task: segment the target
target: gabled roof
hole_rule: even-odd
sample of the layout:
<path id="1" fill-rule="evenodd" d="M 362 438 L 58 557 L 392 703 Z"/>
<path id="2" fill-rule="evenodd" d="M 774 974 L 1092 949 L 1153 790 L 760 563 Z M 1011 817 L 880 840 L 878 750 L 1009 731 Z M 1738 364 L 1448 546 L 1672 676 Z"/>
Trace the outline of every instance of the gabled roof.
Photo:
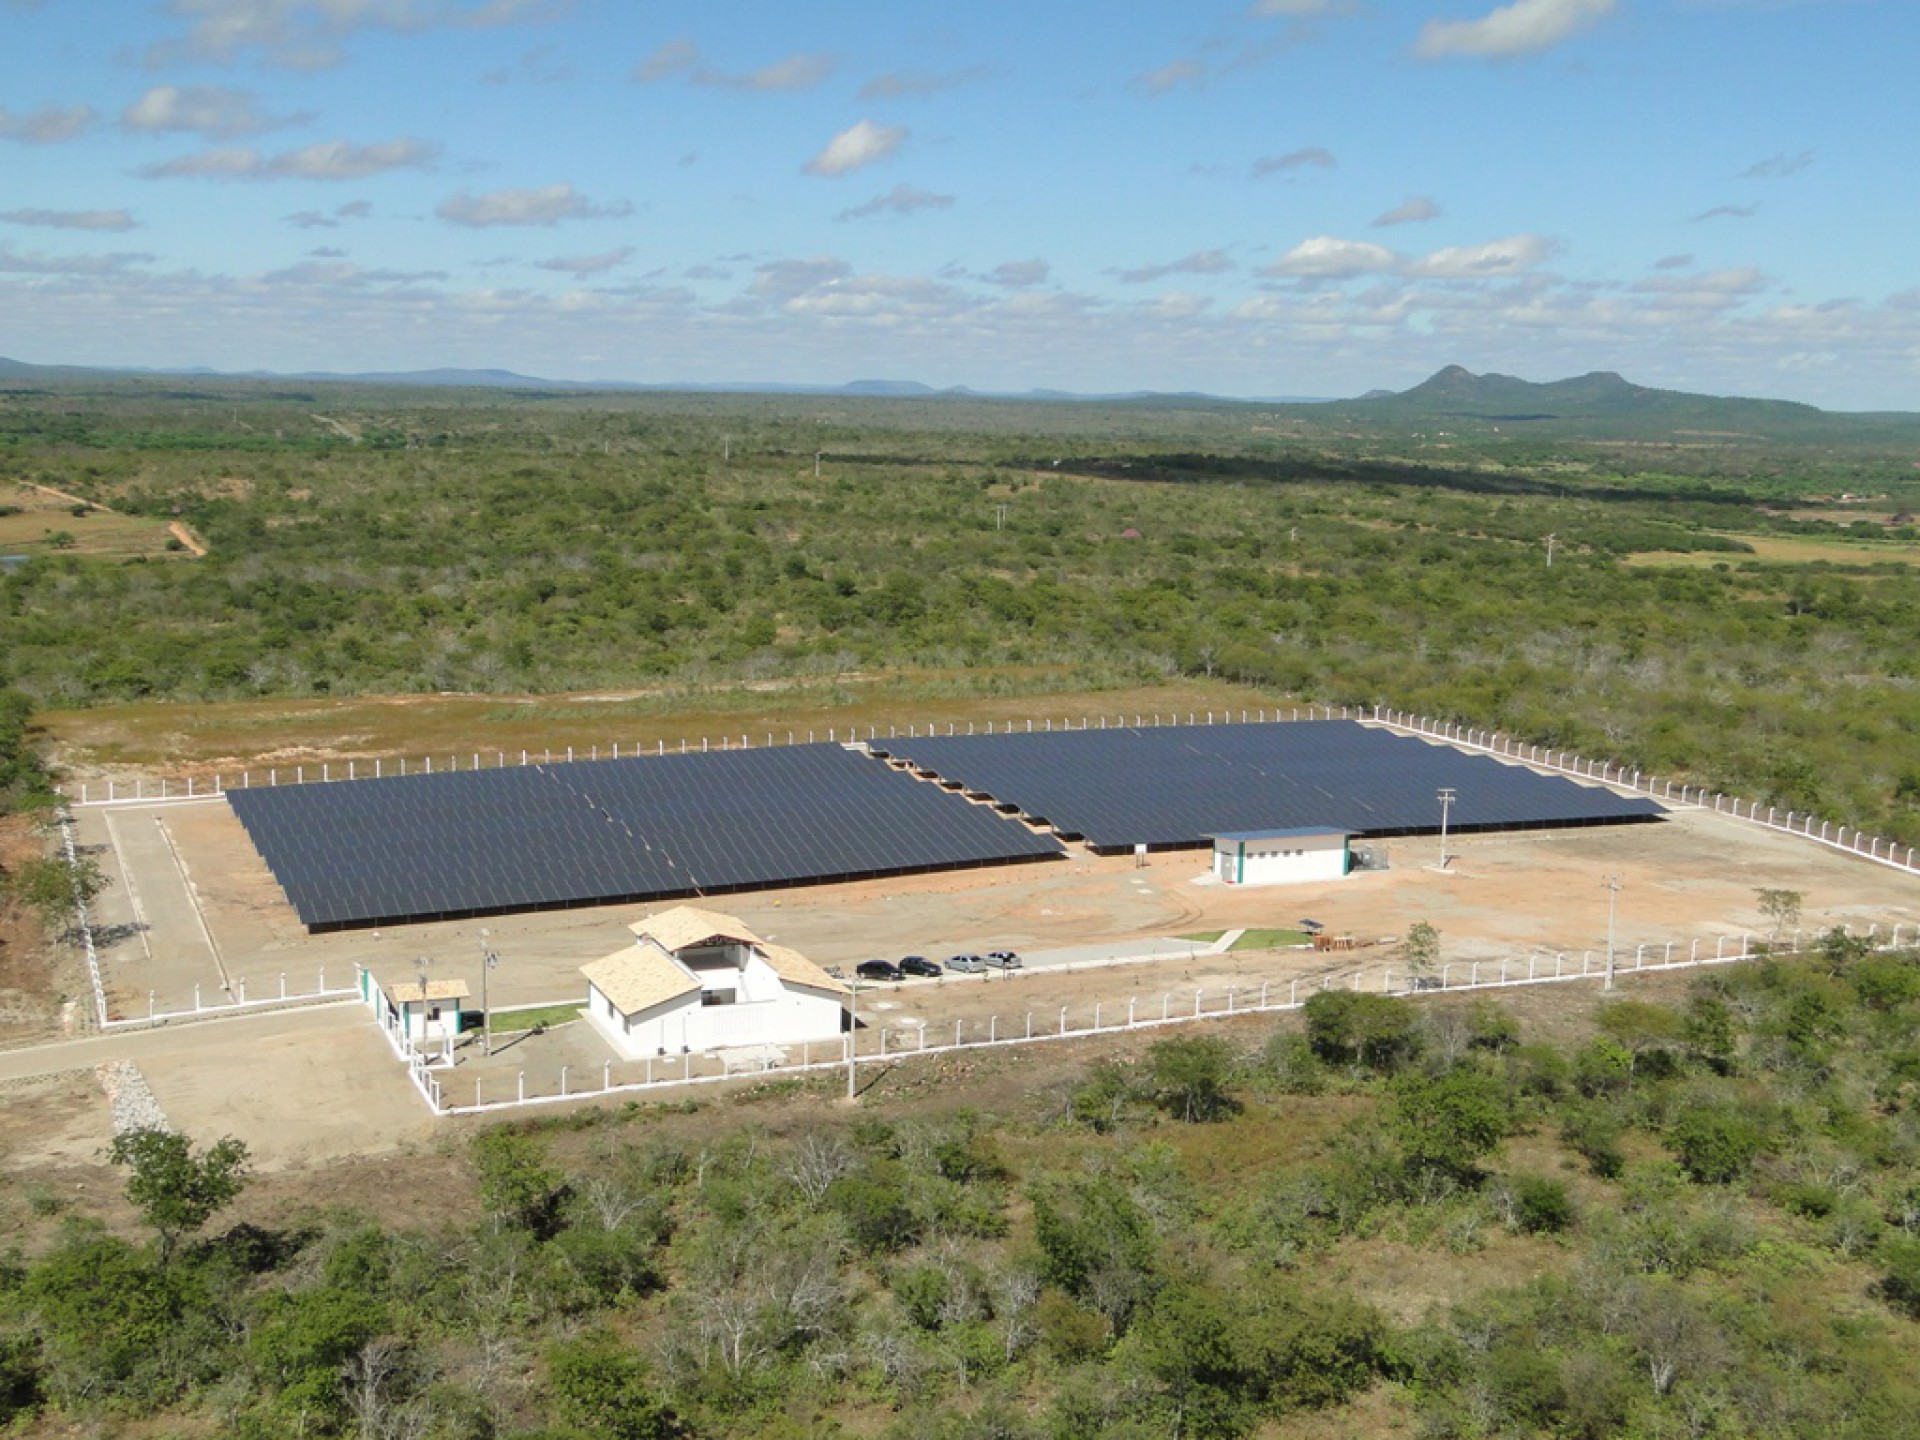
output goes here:
<path id="1" fill-rule="evenodd" d="M 699 981 L 669 956 L 641 945 L 632 945 L 580 968 L 582 973 L 623 1015 L 631 1015 L 683 996 L 698 993 L 701 988 Z"/>
<path id="2" fill-rule="evenodd" d="M 641 919 L 628 927 L 636 936 L 651 939 L 668 951 L 675 952 L 708 940 L 719 939 L 758 946 L 763 943 L 753 931 L 733 917 L 691 906 L 676 906 Z"/>
<path id="3" fill-rule="evenodd" d="M 778 944 L 762 942 L 758 948 L 770 967 L 779 975 L 783 983 L 840 994 L 848 994 L 848 987 L 798 951 Z"/>
<path id="4" fill-rule="evenodd" d="M 393 985 L 389 991 L 390 999 L 396 1003 L 415 1004 L 442 1000 L 467 998 L 470 992 L 466 981 L 455 979 L 428 981 L 416 978 Z"/>

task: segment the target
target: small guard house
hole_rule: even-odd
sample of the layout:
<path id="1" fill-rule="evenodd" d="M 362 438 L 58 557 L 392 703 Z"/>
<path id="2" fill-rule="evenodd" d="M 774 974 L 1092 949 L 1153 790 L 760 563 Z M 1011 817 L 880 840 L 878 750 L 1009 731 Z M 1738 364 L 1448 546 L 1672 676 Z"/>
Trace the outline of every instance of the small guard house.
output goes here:
<path id="1" fill-rule="evenodd" d="M 1258 885 L 1318 882 L 1342 878 L 1351 871 L 1350 841 L 1352 832 L 1335 828 L 1312 827 L 1224 833 L 1213 835 L 1213 872 L 1221 882 L 1234 885 Z"/>

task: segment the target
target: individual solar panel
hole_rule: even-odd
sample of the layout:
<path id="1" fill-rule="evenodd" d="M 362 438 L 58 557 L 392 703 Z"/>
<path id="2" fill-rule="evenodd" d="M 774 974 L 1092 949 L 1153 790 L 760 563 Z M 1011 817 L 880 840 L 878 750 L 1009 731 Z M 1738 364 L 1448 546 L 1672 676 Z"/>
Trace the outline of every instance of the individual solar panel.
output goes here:
<path id="1" fill-rule="evenodd" d="M 1058 841 L 838 745 L 823 744 L 230 791 L 229 802 L 306 926 L 318 930 L 538 908 L 608 903 L 1059 856 Z"/>
<path id="2" fill-rule="evenodd" d="M 1102 850 L 1196 845 L 1224 832 L 1335 826 L 1366 837 L 1438 830 L 1440 787 L 1456 791 L 1448 823 L 1455 831 L 1633 821 L 1665 814 L 1656 803 L 1352 721 L 1324 721 L 893 739 L 882 742 L 887 752 L 921 770 L 1012 806 Z"/>

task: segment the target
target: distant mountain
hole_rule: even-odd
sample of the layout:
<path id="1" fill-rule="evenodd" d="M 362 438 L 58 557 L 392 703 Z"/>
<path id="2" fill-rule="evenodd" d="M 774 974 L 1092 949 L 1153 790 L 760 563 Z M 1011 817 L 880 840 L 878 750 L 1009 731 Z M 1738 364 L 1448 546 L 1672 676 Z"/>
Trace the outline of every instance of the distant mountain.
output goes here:
<path id="1" fill-rule="evenodd" d="M 1331 407 L 1334 413 L 1371 426 L 1447 425 L 1474 431 L 1524 432 L 1530 429 L 1605 438 L 1615 434 L 1698 433 L 1778 438 L 1891 417 L 1838 416 L 1800 402 L 1712 396 L 1640 386 L 1613 372 L 1600 371 L 1554 382 L 1536 383 L 1497 373 L 1477 374 L 1452 364 L 1405 392 L 1375 392 Z"/>
<path id="2" fill-rule="evenodd" d="M 1134 401 L 1213 404 L 1330 404 L 1324 397 L 1225 397 L 1192 392 L 1144 391 L 1089 393 L 1044 389 L 1010 392 L 978 391 L 964 385 L 940 389 L 912 380 L 860 379 L 838 386 L 756 381 L 647 383 L 601 380 L 587 381 L 541 378 L 501 369 L 442 368 L 393 372 L 267 371 L 223 372 L 203 367 L 170 368 L 51 366 L 32 364 L 0 357 L 0 379 L 41 380 L 134 377 L 216 379 L 313 384 L 372 385 L 549 391 L 644 392 L 830 395 L 889 398 L 961 398 L 1110 403 Z"/>

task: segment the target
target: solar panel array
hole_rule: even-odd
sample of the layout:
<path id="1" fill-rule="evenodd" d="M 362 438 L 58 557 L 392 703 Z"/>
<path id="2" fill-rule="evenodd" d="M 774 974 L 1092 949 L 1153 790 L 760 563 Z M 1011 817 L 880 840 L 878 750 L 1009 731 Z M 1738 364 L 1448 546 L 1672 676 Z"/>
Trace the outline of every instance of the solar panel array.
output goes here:
<path id="1" fill-rule="evenodd" d="M 1047 821 L 1063 834 L 1082 836 L 1094 849 L 1195 845 L 1224 832 L 1335 826 L 1363 836 L 1432 831 L 1440 827 L 1439 788 L 1455 789 L 1449 824 L 1459 830 L 1638 820 L 1665 813 L 1658 804 L 1354 722 L 1335 720 L 887 740 L 886 750 L 916 767 Z"/>
<path id="2" fill-rule="evenodd" d="M 633 901 L 830 879 L 1058 856 L 1058 842 L 838 745 L 822 744 L 233 791 L 227 798 L 305 925 L 318 930 L 539 908 Z"/>

